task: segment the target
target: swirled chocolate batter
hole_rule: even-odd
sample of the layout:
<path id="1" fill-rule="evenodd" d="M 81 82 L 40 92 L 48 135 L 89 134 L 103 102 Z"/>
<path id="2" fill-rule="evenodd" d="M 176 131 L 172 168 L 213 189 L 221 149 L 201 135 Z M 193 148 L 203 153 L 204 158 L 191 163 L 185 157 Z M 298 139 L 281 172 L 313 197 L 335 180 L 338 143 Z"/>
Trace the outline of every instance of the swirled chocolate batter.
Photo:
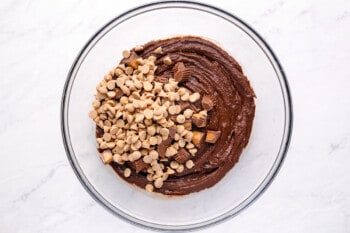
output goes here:
<path id="1" fill-rule="evenodd" d="M 97 93 L 90 116 L 97 124 L 96 136 L 102 160 L 111 165 L 118 175 L 128 182 L 150 191 L 171 195 L 184 195 L 211 187 L 221 180 L 225 175 L 238 161 L 243 149 L 247 145 L 250 135 L 255 111 L 254 92 L 237 61 L 217 45 L 203 38 L 191 36 L 185 36 L 153 41 L 123 53 L 123 58 L 118 67 L 109 72 L 97 88 Z"/>

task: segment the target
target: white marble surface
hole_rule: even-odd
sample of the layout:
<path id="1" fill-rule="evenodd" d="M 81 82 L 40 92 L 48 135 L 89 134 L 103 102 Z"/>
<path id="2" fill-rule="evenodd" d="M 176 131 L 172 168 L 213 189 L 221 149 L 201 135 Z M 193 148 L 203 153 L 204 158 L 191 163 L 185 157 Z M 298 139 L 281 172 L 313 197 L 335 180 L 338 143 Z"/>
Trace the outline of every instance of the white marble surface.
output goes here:
<path id="1" fill-rule="evenodd" d="M 61 138 L 59 117 L 61 95 L 67 73 L 76 55 L 90 36 L 107 21 L 124 11 L 147 1 L 92 1 L 5 0 L 0 2 L 0 156 L 0 232 L 8 233 L 19 232 L 148 232 L 118 219 L 100 206 L 88 195 L 75 176 L 66 158 Z M 253 1 L 206 1 L 227 10 L 237 15 L 254 27 L 271 46 L 279 58 L 288 76 L 294 103 L 294 131 L 289 153 L 279 174 L 270 187 L 260 199 L 238 216 L 214 227 L 203 230 L 203 232 L 219 232 L 236 231 L 241 233 L 256 232 L 310 232 L 327 233 L 350 232 L 350 120 L 350 70 L 350 0 L 332 0 L 289 1 L 283 0 Z"/>

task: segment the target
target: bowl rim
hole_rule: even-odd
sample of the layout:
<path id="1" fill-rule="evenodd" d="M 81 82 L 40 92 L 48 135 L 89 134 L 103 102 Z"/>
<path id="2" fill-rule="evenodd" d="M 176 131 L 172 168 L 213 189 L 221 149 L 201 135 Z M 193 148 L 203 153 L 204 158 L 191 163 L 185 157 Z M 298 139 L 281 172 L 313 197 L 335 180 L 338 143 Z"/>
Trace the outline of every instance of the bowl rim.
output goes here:
<path id="1" fill-rule="evenodd" d="M 75 174 L 82 185 L 94 200 L 110 212 L 119 217 L 134 225 L 153 230 L 181 231 L 186 230 L 196 230 L 217 224 L 236 216 L 258 199 L 266 190 L 269 187 L 279 171 L 284 161 L 291 141 L 293 125 L 293 114 L 292 99 L 290 90 L 286 75 L 277 57 L 271 48 L 263 38 L 251 27 L 237 16 L 220 8 L 204 3 L 192 1 L 176 1 L 170 0 L 168 1 L 162 1 L 147 3 L 131 9 L 115 17 L 99 29 L 85 44 L 79 52 L 74 61 L 67 75 L 63 90 L 60 109 L 60 121 L 62 138 L 68 160 Z M 192 224 L 178 225 L 168 225 L 150 222 L 140 219 L 123 212 L 119 209 L 109 203 L 94 187 L 85 176 L 76 159 L 72 148 L 67 120 L 69 105 L 70 92 L 74 83 L 76 72 L 80 69 L 76 69 L 78 64 L 80 67 L 79 61 L 87 55 L 92 46 L 96 44 L 99 40 L 95 41 L 107 28 L 117 21 L 122 21 L 138 15 L 138 11 L 142 10 L 142 13 L 159 9 L 163 9 L 169 7 L 174 8 L 188 8 L 213 14 L 226 20 L 230 19 L 243 25 L 243 28 L 236 24 L 234 24 L 251 37 L 265 54 L 269 60 L 278 78 L 283 96 L 285 113 L 283 137 L 276 159 L 268 174 L 255 190 L 243 201 L 236 207 L 210 220 L 200 222 Z M 107 30 L 102 36 L 106 34 L 110 30 Z"/>

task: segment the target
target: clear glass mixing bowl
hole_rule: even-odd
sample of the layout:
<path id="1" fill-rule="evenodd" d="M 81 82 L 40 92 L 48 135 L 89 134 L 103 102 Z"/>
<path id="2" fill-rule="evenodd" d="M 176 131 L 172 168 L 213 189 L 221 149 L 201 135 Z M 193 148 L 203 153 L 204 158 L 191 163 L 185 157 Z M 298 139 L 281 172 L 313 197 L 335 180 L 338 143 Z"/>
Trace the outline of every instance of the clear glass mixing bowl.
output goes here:
<path id="1" fill-rule="evenodd" d="M 276 175 L 286 154 L 291 135 L 292 123 L 292 110 L 291 99 L 287 81 L 282 68 L 269 46 L 254 30 L 236 16 L 214 7 L 194 2 L 171 1 L 148 4 L 131 10 L 115 18 L 100 29 L 86 44 L 76 58 L 68 75 L 62 99 L 61 117 L 63 141 L 73 169 L 84 187 L 97 202 L 116 215 L 133 223 L 154 229 L 171 230 L 184 230 L 195 229 L 214 224 L 237 214 L 251 204 L 268 186 Z M 238 163 L 234 167 L 219 183 L 209 189 L 181 197 L 169 198 L 146 192 L 130 185 L 117 176 L 110 166 L 106 166 L 101 162 L 96 150 L 95 137 L 95 125 L 88 117 L 96 85 L 110 69 L 120 61 L 122 51 L 155 39 L 160 39 L 178 35 L 189 35 L 202 36 L 216 41 L 240 63 L 256 94 L 256 113 L 251 137 L 248 145 L 243 152 Z"/>

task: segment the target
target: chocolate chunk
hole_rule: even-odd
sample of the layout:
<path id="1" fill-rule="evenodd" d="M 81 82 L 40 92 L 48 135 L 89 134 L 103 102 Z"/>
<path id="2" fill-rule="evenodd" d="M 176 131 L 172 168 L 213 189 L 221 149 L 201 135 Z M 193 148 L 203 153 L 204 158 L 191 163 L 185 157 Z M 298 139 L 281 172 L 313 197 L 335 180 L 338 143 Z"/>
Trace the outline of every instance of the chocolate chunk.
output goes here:
<path id="1" fill-rule="evenodd" d="M 183 148 L 181 148 L 175 156 L 174 154 L 174 158 L 178 163 L 182 164 L 184 163 L 189 159 L 190 155 L 188 151 Z"/>
<path id="2" fill-rule="evenodd" d="M 104 132 L 104 131 L 101 127 L 97 126 L 96 127 L 96 137 L 99 138 L 103 136 Z"/>
<path id="3" fill-rule="evenodd" d="M 173 127 L 169 127 L 169 136 L 172 140 L 173 139 L 177 131 L 176 126 L 171 126 Z"/>
<path id="4" fill-rule="evenodd" d="M 115 90 L 116 95 L 115 98 L 118 99 L 122 97 L 124 93 L 118 88 Z"/>
<path id="5" fill-rule="evenodd" d="M 175 122 L 176 122 L 177 115 L 170 115 L 169 118 L 171 120 Z"/>
<path id="6" fill-rule="evenodd" d="M 185 66 L 184 66 L 183 62 L 179 62 L 175 64 L 173 68 L 173 73 L 177 73 L 176 72 L 185 70 Z"/>
<path id="7" fill-rule="evenodd" d="M 221 131 L 214 131 L 208 130 L 205 141 L 209 143 L 216 143 L 216 142 L 219 138 L 221 134 Z"/>
<path id="8" fill-rule="evenodd" d="M 189 102 L 181 101 L 180 100 L 179 106 L 180 104 L 181 111 L 183 111 L 188 108 L 190 108 L 190 103 Z"/>
<path id="9" fill-rule="evenodd" d="M 160 143 L 157 150 L 159 156 L 163 158 L 165 158 L 165 154 L 167 149 L 170 145 L 173 139 L 170 137 Z"/>
<path id="10" fill-rule="evenodd" d="M 164 76 L 156 76 L 154 79 L 155 82 L 157 82 L 165 84 L 169 82 L 169 78 L 168 78 Z"/>
<path id="11" fill-rule="evenodd" d="M 165 158 L 165 156 L 166 150 L 168 146 L 167 146 L 164 144 L 160 144 L 158 147 L 157 151 L 160 157 Z"/>
<path id="12" fill-rule="evenodd" d="M 188 104 L 190 105 L 190 109 L 194 111 L 195 112 L 199 112 L 200 110 L 201 109 L 194 104 L 192 103 Z"/>
<path id="13" fill-rule="evenodd" d="M 214 96 L 209 95 L 205 95 L 202 99 L 201 103 L 203 108 L 208 111 L 212 110 L 216 103 L 213 97 Z"/>
<path id="14" fill-rule="evenodd" d="M 128 162 L 129 166 L 138 173 L 141 171 L 144 171 L 150 166 L 144 162 L 142 158 L 132 162 Z"/>

